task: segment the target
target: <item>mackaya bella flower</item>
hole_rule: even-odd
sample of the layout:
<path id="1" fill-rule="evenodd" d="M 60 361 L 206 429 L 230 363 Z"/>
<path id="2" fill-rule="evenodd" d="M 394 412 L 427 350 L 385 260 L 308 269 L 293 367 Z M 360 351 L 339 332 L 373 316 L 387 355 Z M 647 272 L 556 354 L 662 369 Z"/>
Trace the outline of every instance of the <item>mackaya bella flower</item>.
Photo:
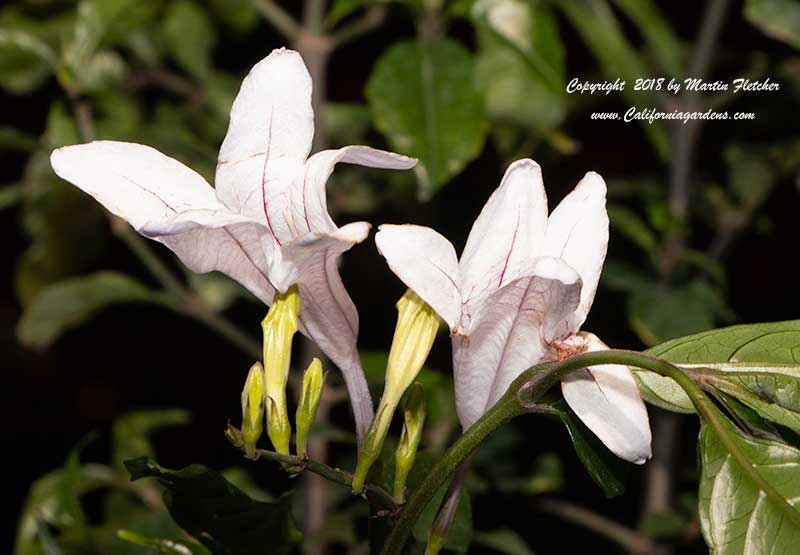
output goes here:
<path id="1" fill-rule="evenodd" d="M 382 225 L 374 240 L 394 273 L 440 315 L 451 329 L 457 412 L 463 428 L 467 429 L 498 401 L 516 377 L 529 367 L 582 352 L 607 348 L 595 335 L 579 332 L 593 301 L 607 249 L 609 224 L 605 206 L 606 184 L 599 175 L 590 171 L 549 216 L 539 165 L 527 158 L 513 163 L 474 223 L 460 262 L 451 243 L 429 227 Z M 582 421 L 619 457 L 640 464 L 651 456 L 651 434 L 646 409 L 629 368 L 621 365 L 603 365 L 572 373 L 561 381 L 564 398 Z"/>
<path id="2" fill-rule="evenodd" d="M 174 251 L 187 267 L 198 273 L 221 271 L 239 282 L 267 304 L 296 284 L 300 294 L 299 330 L 313 341 L 342 370 L 353 407 L 359 438 L 363 437 L 374 413 L 356 346 L 358 314 L 338 274 L 337 263 L 342 253 L 366 238 L 370 225 L 361 221 L 338 228 L 327 213 L 325 184 L 337 161 L 378 168 L 409 169 L 417 160 L 359 145 L 323 151 L 308 158 L 315 126 L 311 102 L 312 81 L 298 52 L 279 48 L 254 66 L 243 82 L 232 107 L 229 128 L 219 153 L 215 189 L 190 168 L 146 145 L 101 141 L 56 149 L 50 159 L 57 174 L 93 196 L 111 212 L 129 222 L 139 233 L 162 243 Z"/>

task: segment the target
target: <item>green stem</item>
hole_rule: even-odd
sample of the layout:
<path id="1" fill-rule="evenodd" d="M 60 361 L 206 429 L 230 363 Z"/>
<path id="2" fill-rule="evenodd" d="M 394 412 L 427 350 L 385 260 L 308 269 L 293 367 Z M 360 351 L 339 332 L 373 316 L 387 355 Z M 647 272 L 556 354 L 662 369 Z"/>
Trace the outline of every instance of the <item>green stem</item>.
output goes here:
<path id="1" fill-rule="evenodd" d="M 266 20 L 287 38 L 292 39 L 297 35 L 300 30 L 300 25 L 292 15 L 286 11 L 278 4 L 272 0 L 253 0 L 253 4 Z"/>
<path id="2" fill-rule="evenodd" d="M 305 31 L 315 35 L 322 35 L 324 28 L 324 21 L 326 8 L 326 4 L 325 0 L 305 0 L 303 14 L 303 26 Z"/>
<path id="3" fill-rule="evenodd" d="M 516 416 L 527 411 L 517 400 L 515 395 L 507 393 L 479 420 L 462 435 L 448 450 L 413 493 L 408 502 L 400 514 L 387 540 L 383 551 L 383 555 L 400 555 L 417 519 L 440 487 L 477 446 L 499 427 Z"/>
<path id="4" fill-rule="evenodd" d="M 262 354 L 261 344 L 228 320 L 220 316 L 206 307 L 207 306 L 191 301 L 182 308 L 181 312 L 203 323 L 209 328 L 228 340 L 230 343 L 255 360 L 261 359 Z"/>
<path id="5" fill-rule="evenodd" d="M 195 297 L 194 293 L 177 279 L 169 269 L 152 250 L 145 240 L 128 225 L 124 222 L 115 220 L 113 226 L 115 232 L 159 282 L 168 291 L 177 299 L 177 303 L 168 304 L 177 312 L 190 317 L 202 323 L 226 339 L 232 344 L 254 359 L 259 359 L 261 355 L 261 345 L 229 321 L 223 318 L 203 304 Z"/>
<path id="6" fill-rule="evenodd" d="M 628 528 L 614 521 L 568 501 L 556 499 L 544 499 L 536 503 L 536 507 L 548 513 L 583 527 L 618 544 L 629 553 L 656 553 L 657 546 L 654 540 L 645 534 Z"/>
<path id="7" fill-rule="evenodd" d="M 330 481 L 343 485 L 349 489 L 352 483 L 353 477 L 350 473 L 337 468 L 334 468 L 314 460 L 262 449 L 255 449 L 256 458 L 268 460 L 281 463 L 285 468 L 299 468 L 317 474 Z M 395 502 L 391 494 L 381 487 L 374 484 L 365 484 L 365 492 L 369 498 L 385 509 L 393 513 L 397 511 L 399 507 Z"/>
<path id="8" fill-rule="evenodd" d="M 502 398 L 456 441 L 431 470 L 425 479 L 413 493 L 399 516 L 384 546 L 383 555 L 400 555 L 417 519 L 434 495 L 458 466 L 474 449 L 500 426 L 515 417 L 535 408 L 542 396 L 565 375 L 575 370 L 597 365 L 618 364 L 645 369 L 673 379 L 684 389 L 699 413 L 718 436 L 722 443 L 745 474 L 774 502 L 779 506 L 793 523 L 800 526 L 800 515 L 758 472 L 739 447 L 734 434 L 725 421 L 725 417 L 694 381 L 678 367 L 666 361 L 633 351 L 608 350 L 577 355 L 556 363 L 544 363 L 531 368 L 518 377 Z"/>
<path id="9" fill-rule="evenodd" d="M 381 25 L 385 19 L 386 15 L 386 10 L 385 6 L 373 6 L 361 17 L 337 29 L 330 34 L 334 49 L 375 29 Z"/>
<path id="10" fill-rule="evenodd" d="M 185 286 L 177 279 L 163 262 L 152 250 L 143 238 L 125 222 L 114 218 L 112 228 L 117 236 L 123 241 L 139 260 L 153 275 L 164 288 L 180 299 L 182 303 L 187 303 L 191 295 Z"/>

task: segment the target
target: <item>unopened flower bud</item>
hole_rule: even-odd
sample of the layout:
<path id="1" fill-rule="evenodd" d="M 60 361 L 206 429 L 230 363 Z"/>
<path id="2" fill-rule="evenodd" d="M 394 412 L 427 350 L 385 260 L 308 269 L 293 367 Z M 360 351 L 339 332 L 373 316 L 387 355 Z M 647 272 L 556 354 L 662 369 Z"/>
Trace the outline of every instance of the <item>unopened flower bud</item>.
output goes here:
<path id="1" fill-rule="evenodd" d="M 384 390 L 375 418 L 361 446 L 353 482 L 353 492 L 361 492 L 369 469 L 379 455 L 395 410 L 403 394 L 417 376 L 428 356 L 440 324 L 441 320 L 434 310 L 413 291 L 409 289 L 397 303 L 398 318 L 387 366 Z"/>
<path id="2" fill-rule="evenodd" d="M 264 426 L 263 421 L 264 412 L 265 384 L 264 371 L 261 363 L 257 362 L 250 367 L 241 396 L 242 422 L 241 436 L 244 444 L 246 455 L 251 459 L 255 458 L 256 443 L 261 435 Z"/>
<path id="3" fill-rule="evenodd" d="M 296 414 L 296 442 L 297 456 L 303 458 L 307 456 L 307 439 L 308 433 L 315 420 L 318 407 L 322 396 L 326 374 L 323 371 L 321 362 L 318 358 L 314 358 L 304 374 L 303 378 L 301 395 Z"/>
<path id="4" fill-rule="evenodd" d="M 395 453 L 395 461 L 394 498 L 398 504 L 404 503 L 406 481 L 415 460 L 418 447 L 421 440 L 426 414 L 424 390 L 421 384 L 417 382 L 410 387 L 405 396 L 402 405 L 404 422 L 400 440 Z"/>
<path id="5" fill-rule="evenodd" d="M 284 293 L 276 292 L 273 302 L 262 324 L 265 378 L 267 423 L 267 433 L 276 451 L 288 455 L 291 436 L 291 425 L 288 416 L 286 398 L 286 386 L 291 359 L 292 340 L 297 328 L 300 299 L 297 286 L 293 285 Z"/>
<path id="6" fill-rule="evenodd" d="M 471 464 L 472 456 L 471 456 L 461 464 L 457 470 L 446 493 L 444 500 L 437 514 L 429 531 L 427 544 L 425 551 L 425 555 L 438 555 L 446 542 L 457 513 L 460 502 L 461 495 L 463 491 L 466 475 Z"/>

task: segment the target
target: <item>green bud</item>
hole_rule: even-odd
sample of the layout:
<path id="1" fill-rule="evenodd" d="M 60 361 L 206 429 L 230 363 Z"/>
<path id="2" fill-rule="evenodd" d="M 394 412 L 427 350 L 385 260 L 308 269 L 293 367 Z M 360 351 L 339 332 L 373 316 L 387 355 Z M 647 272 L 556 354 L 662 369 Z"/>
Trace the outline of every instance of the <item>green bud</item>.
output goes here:
<path id="1" fill-rule="evenodd" d="M 247 457 L 254 460 L 256 444 L 262 433 L 263 426 L 265 390 L 265 381 L 264 370 L 260 362 L 256 362 L 250 369 L 241 395 L 242 423 L 241 435 Z"/>
<path id="2" fill-rule="evenodd" d="M 362 491 L 368 471 L 379 455 L 395 411 L 403 394 L 415 379 L 427 358 L 440 325 L 441 320 L 432 308 L 409 288 L 397 303 L 398 319 L 388 359 L 384 389 L 375 418 L 361 446 L 353 482 L 353 491 L 358 493 Z"/>
<path id="3" fill-rule="evenodd" d="M 437 555 L 445 544 L 449 533 L 455 519 L 464 485 L 464 482 L 470 462 L 465 462 L 459 467 L 445 495 L 444 501 L 439 510 L 429 531 L 425 555 Z"/>
<path id="4" fill-rule="evenodd" d="M 307 440 L 308 432 L 315 420 L 318 407 L 322 396 L 326 374 L 323 371 L 321 362 L 318 358 L 314 358 L 305 372 L 303 377 L 301 398 L 296 413 L 296 442 L 297 456 L 303 458 L 307 457 Z"/>
<path id="5" fill-rule="evenodd" d="M 286 387 L 291 359 L 292 339 L 297 330 L 297 325 L 300 302 L 297 286 L 293 285 L 284 293 L 276 292 L 272 305 L 262 323 L 266 397 L 267 433 L 276 451 L 288 455 L 291 436 L 291 425 L 288 416 L 286 398 Z"/>
<path id="6" fill-rule="evenodd" d="M 414 463 L 418 447 L 421 440 L 426 414 L 424 390 L 421 383 L 417 382 L 410 387 L 405 396 L 402 405 L 404 422 L 400 440 L 395 453 L 395 463 L 394 498 L 398 504 L 404 503 L 405 487 L 408 475 Z"/>

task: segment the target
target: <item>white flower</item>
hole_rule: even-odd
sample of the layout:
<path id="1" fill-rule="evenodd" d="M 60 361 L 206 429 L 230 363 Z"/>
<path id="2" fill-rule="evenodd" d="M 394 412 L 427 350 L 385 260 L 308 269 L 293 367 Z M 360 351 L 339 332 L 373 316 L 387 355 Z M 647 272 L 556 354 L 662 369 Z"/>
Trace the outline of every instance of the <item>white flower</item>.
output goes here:
<path id="1" fill-rule="evenodd" d="M 370 225 L 361 221 L 338 228 L 327 213 L 325 183 L 337 161 L 381 168 L 409 169 L 417 160 L 363 146 L 352 146 L 320 152 L 308 158 L 314 131 L 314 116 L 311 105 L 312 81 L 298 53 L 280 48 L 255 65 L 243 82 L 232 108 L 229 129 L 219 152 L 215 190 L 196 172 L 150 147 L 131 143 L 100 141 L 56 149 L 50 159 L 57 174 L 93 196 L 110 211 L 128 221 L 139 233 L 161 242 L 174 251 L 190 269 L 196 272 L 222 271 L 238 281 L 268 305 L 277 291 L 283 292 L 296 283 L 302 296 L 298 327 L 342 370 L 353 405 L 359 437 L 363 437 L 374 413 L 357 350 L 358 314 L 339 277 L 337 263 L 341 254 L 367 237 Z"/>
<path id="2" fill-rule="evenodd" d="M 539 165 L 527 159 L 513 163 L 475 222 L 459 262 L 452 244 L 432 229 L 418 226 L 381 225 L 375 241 L 393 271 L 440 315 L 451 328 L 457 411 L 462 425 L 466 430 L 498 400 L 517 376 L 535 364 L 605 347 L 596 337 L 579 331 L 593 302 L 608 244 L 608 219 L 605 207 L 606 184 L 599 175 L 590 171 L 549 216 Z M 569 375 L 562 382 L 563 396 L 582 421 L 619 457 L 641 464 L 651 456 L 651 437 L 647 412 L 629 368 L 620 365 L 592 367 Z"/>

